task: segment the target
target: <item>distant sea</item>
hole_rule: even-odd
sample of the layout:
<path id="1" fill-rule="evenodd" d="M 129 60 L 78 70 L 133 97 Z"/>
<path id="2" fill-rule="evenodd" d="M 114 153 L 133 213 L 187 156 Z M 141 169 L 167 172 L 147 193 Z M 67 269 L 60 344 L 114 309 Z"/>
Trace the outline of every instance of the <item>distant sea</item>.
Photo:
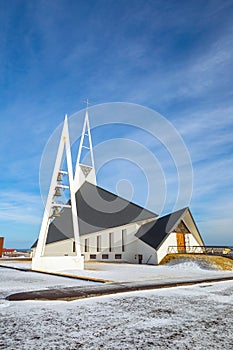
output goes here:
<path id="1" fill-rule="evenodd" d="M 29 248 L 16 248 L 16 251 L 19 252 L 27 252 L 32 249 Z"/>

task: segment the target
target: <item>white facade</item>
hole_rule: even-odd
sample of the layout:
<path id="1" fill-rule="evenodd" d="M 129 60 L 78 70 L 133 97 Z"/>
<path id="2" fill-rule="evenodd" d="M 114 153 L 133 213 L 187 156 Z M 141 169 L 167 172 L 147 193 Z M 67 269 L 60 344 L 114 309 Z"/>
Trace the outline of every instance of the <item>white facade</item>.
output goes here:
<path id="1" fill-rule="evenodd" d="M 194 250 L 194 246 L 195 248 L 195 253 L 203 253 L 203 249 L 202 246 L 204 245 L 200 235 L 190 212 L 188 208 L 182 217 L 182 221 L 190 232 L 184 234 L 185 248 L 185 252 L 188 253 L 192 253 Z M 157 263 L 160 263 L 165 256 L 170 253 L 178 253 L 178 249 L 177 232 L 174 231 L 169 233 L 161 243 L 159 246 L 157 250 Z M 181 218 L 180 221 L 181 223 Z"/>
<path id="2" fill-rule="evenodd" d="M 136 237 L 135 235 L 142 223 L 133 223 L 125 226 L 108 229 L 80 236 L 80 244 L 82 256 L 83 256 L 85 261 L 127 262 L 129 263 L 156 264 L 157 262 L 155 249 L 149 246 Z M 73 257 L 76 255 L 75 250 L 76 248 L 74 239 L 70 238 L 62 241 L 46 244 L 44 256 L 47 257 L 54 257 L 65 256 Z"/>
<path id="3" fill-rule="evenodd" d="M 154 265 L 159 264 L 168 253 L 178 253 L 177 240 L 177 232 L 170 232 L 161 243 L 157 250 L 144 242 L 135 236 L 142 223 L 135 223 L 127 225 L 104 230 L 80 236 L 80 244 L 82 256 L 83 256 L 85 261 L 123 262 L 131 263 L 154 264 Z M 76 253 L 75 250 L 76 248 L 74 239 L 70 238 L 62 241 L 51 243 L 46 245 L 45 256 L 49 257 L 54 256 L 75 257 Z M 187 253 L 192 252 L 193 247 L 197 247 L 200 246 L 199 251 L 197 249 L 194 251 L 201 253 L 203 252 L 200 244 L 192 233 L 185 233 L 186 251 Z"/>
<path id="4" fill-rule="evenodd" d="M 142 263 L 155 263 L 155 250 L 147 245 L 135 236 L 135 234 L 138 230 L 140 226 L 139 224 L 131 224 L 126 226 L 120 227 L 86 235 L 81 236 L 81 249 L 83 254 L 86 261 L 103 261 L 137 263 L 141 262 Z"/>
<path id="5" fill-rule="evenodd" d="M 177 240 L 177 233 L 175 232 L 171 232 L 165 240 L 160 246 L 156 252 L 157 258 L 157 263 L 160 263 L 165 256 L 169 253 L 178 253 Z M 192 233 L 186 233 L 185 235 L 186 247 L 186 251 L 187 253 L 192 252 L 192 247 L 196 247 L 200 245 L 194 237 Z M 202 253 L 202 249 L 200 246 L 199 251 L 196 248 L 196 252 L 198 252 Z"/>

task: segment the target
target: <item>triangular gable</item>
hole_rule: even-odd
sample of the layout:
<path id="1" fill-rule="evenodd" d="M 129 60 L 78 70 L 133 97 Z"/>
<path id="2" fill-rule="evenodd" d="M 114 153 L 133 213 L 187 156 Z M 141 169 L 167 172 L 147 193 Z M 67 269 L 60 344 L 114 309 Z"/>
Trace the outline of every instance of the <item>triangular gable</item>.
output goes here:
<path id="1" fill-rule="evenodd" d="M 178 225 L 174 228 L 174 232 L 181 233 L 190 233 L 190 231 L 186 225 L 183 220 L 181 220 Z"/>
<path id="2" fill-rule="evenodd" d="M 183 223 L 189 232 L 190 231 L 192 233 L 200 245 L 204 245 L 203 241 L 199 232 L 189 209 L 190 208 L 184 208 L 173 213 L 169 214 L 157 219 L 155 222 L 150 222 L 145 224 L 141 226 L 135 236 L 141 240 L 155 249 L 158 250 L 167 237 L 171 232 L 175 232 L 177 228 L 183 220 Z"/>
<path id="3" fill-rule="evenodd" d="M 188 209 L 185 214 L 183 218 L 183 220 L 185 224 L 188 228 L 196 240 L 199 244 L 200 246 L 204 246 L 205 245 L 200 233 L 195 222 L 190 210 Z"/>

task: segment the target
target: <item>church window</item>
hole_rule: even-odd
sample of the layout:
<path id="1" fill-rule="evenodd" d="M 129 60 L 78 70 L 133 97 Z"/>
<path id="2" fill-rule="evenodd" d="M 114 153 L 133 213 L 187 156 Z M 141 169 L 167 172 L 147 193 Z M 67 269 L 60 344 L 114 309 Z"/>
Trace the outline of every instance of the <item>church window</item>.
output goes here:
<path id="1" fill-rule="evenodd" d="M 100 252 L 101 250 L 101 237 L 99 234 L 97 237 L 97 252 Z"/>
<path id="2" fill-rule="evenodd" d="M 126 251 L 125 250 L 125 242 L 126 234 L 127 230 L 125 229 L 123 229 L 122 232 L 122 252 Z"/>
<path id="3" fill-rule="evenodd" d="M 116 259 L 121 259 L 122 257 L 122 255 L 120 254 L 115 254 L 115 259 L 118 260 Z"/>
<path id="4" fill-rule="evenodd" d="M 84 250 L 85 252 L 89 252 L 89 239 L 85 239 L 85 243 Z"/>
<path id="5" fill-rule="evenodd" d="M 109 235 L 109 252 L 112 252 L 113 246 L 113 232 L 110 232 Z"/>

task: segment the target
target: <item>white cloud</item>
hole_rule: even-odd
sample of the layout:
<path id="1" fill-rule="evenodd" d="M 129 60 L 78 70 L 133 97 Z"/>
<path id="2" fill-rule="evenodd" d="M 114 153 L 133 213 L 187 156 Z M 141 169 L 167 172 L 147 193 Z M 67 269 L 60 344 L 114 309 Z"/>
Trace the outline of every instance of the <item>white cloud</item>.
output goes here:
<path id="1" fill-rule="evenodd" d="M 4 222 L 4 221 L 9 222 L 15 222 L 27 224 L 40 224 L 42 215 L 42 210 L 41 200 L 40 196 L 33 195 L 29 193 L 22 192 L 6 191 L 7 192 L 2 191 L 1 195 L 0 212 L 0 220 Z"/>

